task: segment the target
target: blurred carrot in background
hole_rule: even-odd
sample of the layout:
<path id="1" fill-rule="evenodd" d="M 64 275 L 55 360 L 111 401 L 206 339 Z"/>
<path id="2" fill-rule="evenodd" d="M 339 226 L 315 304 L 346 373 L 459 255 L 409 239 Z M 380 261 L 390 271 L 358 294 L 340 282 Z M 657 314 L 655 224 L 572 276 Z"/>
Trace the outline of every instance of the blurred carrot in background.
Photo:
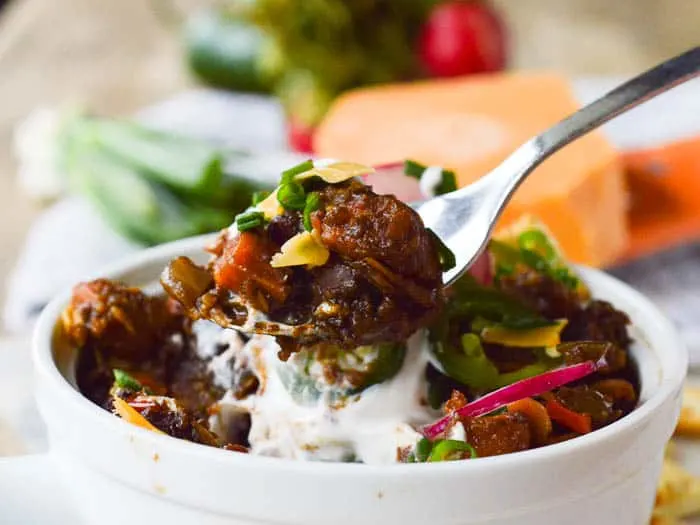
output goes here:
<path id="1" fill-rule="evenodd" d="M 623 153 L 623 161 L 626 167 L 630 197 L 629 221 L 630 225 L 630 242 L 627 250 L 621 260 L 630 260 L 681 244 L 700 239 L 700 136 L 653 148 Z"/>

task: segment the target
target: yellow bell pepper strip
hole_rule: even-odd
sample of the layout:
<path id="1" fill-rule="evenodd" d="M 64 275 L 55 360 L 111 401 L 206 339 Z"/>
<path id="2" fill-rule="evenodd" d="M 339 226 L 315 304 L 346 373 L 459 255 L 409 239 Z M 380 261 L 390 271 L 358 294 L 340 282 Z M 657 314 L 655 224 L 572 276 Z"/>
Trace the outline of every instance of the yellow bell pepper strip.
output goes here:
<path id="1" fill-rule="evenodd" d="M 538 327 L 524 330 L 509 328 L 502 325 L 494 324 L 485 326 L 481 331 L 481 338 L 484 342 L 504 345 L 510 347 L 526 348 L 545 347 L 552 347 L 557 345 L 561 342 L 560 337 L 562 331 L 568 322 L 565 318 L 549 326 Z"/>

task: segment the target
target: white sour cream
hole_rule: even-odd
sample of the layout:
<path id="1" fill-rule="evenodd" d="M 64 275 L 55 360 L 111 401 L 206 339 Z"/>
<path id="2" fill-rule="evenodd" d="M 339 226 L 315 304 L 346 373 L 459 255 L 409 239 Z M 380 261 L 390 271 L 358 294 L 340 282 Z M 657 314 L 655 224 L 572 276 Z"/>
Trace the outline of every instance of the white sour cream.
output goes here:
<path id="1" fill-rule="evenodd" d="M 419 186 L 421 194 L 426 198 L 432 198 L 436 196 L 436 191 L 442 180 L 442 176 L 443 168 L 439 166 L 429 166 L 424 171 L 419 180 Z"/>
<path id="2" fill-rule="evenodd" d="M 215 430 L 227 427 L 230 420 L 243 412 L 249 413 L 251 418 L 249 440 L 252 454 L 303 460 L 336 461 L 358 461 L 369 464 L 397 463 L 397 452 L 400 447 L 413 446 L 421 436 L 413 427 L 431 422 L 436 414 L 427 405 L 425 371 L 427 360 L 427 336 L 423 330 L 412 336 L 407 343 L 407 352 L 402 368 L 396 376 L 386 382 L 372 386 L 338 406 L 325 394 L 309 402 L 293 398 L 287 389 L 278 371 L 283 366 L 277 356 L 279 348 L 273 337 L 255 336 L 235 353 L 236 361 L 248 363 L 262 381 L 257 394 L 238 401 L 229 389 L 220 402 L 220 412 L 213 424 Z M 219 380 L 224 379 L 219 372 Z"/>

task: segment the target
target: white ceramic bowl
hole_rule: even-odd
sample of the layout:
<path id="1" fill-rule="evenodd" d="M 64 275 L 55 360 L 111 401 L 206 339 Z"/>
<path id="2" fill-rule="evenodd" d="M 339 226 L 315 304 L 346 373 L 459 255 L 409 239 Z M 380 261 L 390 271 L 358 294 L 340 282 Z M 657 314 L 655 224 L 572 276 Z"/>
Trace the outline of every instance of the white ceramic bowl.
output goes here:
<path id="1" fill-rule="evenodd" d="M 579 270 L 596 297 L 608 300 L 629 314 L 634 324 L 634 354 L 640 370 L 642 384 L 641 405 L 627 417 L 593 433 L 559 444 L 514 454 L 459 462 L 381 466 L 299 462 L 238 454 L 198 445 L 149 432 L 121 421 L 83 398 L 74 386 L 75 352 L 52 342 L 58 316 L 70 297 L 68 291 L 45 308 L 36 328 L 34 344 L 37 402 L 49 431 L 50 452 L 42 461 L 34 460 L 31 468 L 54 468 L 75 498 L 75 505 L 91 523 L 110 525 L 196 524 L 201 525 L 245 524 L 316 525 L 399 524 L 582 525 L 607 523 L 637 525 L 649 522 L 664 447 L 676 423 L 687 362 L 686 350 L 671 324 L 648 299 L 603 272 L 583 268 Z M 182 253 L 203 261 L 205 238 L 199 237 L 147 250 L 104 272 L 104 276 L 140 286 L 152 284 L 168 260 Z"/>

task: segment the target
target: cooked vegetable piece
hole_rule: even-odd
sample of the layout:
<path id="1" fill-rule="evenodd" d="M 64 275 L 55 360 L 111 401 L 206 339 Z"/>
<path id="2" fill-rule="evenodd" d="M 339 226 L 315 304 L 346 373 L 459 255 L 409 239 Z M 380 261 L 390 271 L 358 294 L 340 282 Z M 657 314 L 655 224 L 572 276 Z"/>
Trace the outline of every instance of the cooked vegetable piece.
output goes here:
<path id="1" fill-rule="evenodd" d="M 590 415 L 576 412 L 567 408 L 556 400 L 552 399 L 547 401 L 546 408 L 552 420 L 579 434 L 583 434 L 591 432 L 592 428 Z"/>
<path id="2" fill-rule="evenodd" d="M 304 227 L 306 231 L 312 231 L 311 214 L 315 211 L 319 209 L 321 204 L 319 194 L 316 192 L 312 192 L 306 196 L 306 199 L 303 211 L 303 221 Z"/>
<path id="3" fill-rule="evenodd" d="M 500 344 L 511 347 L 523 347 L 527 348 L 538 347 L 551 347 L 560 344 L 560 334 L 567 323 L 566 319 L 552 325 L 543 327 L 539 327 L 528 329 L 516 329 L 495 325 L 486 325 L 481 332 L 481 337 L 484 342 Z"/>
<path id="4" fill-rule="evenodd" d="M 507 404 L 507 411 L 510 413 L 518 413 L 526 417 L 530 426 L 531 433 L 533 440 L 536 444 L 544 444 L 548 438 L 552 431 L 552 422 L 547 410 L 544 405 L 530 397 Z"/>
<path id="5" fill-rule="evenodd" d="M 278 371 L 283 383 L 294 399 L 301 404 L 315 404 L 325 393 L 333 403 L 346 403 L 349 397 L 360 393 L 370 387 L 388 380 L 395 376 L 403 365 L 407 346 L 394 344 L 381 344 L 348 350 L 333 347 L 326 345 L 316 348 L 302 349 L 285 363 L 281 363 Z M 311 373 L 312 368 L 319 371 Z"/>
<path id="6" fill-rule="evenodd" d="M 216 259 L 213 266 L 213 275 L 217 286 L 226 289 L 239 291 L 242 296 L 248 298 L 254 306 L 262 311 L 269 311 L 268 301 L 273 299 L 280 302 L 284 302 L 290 291 L 287 282 L 287 271 L 283 268 L 274 268 L 269 264 L 278 248 L 264 237 L 250 232 L 244 232 L 227 240 L 223 246 L 220 258 Z"/>
<path id="7" fill-rule="evenodd" d="M 330 252 L 325 246 L 312 232 L 304 231 L 296 235 L 287 241 L 280 248 L 280 252 L 273 255 L 270 261 L 270 266 L 276 268 L 305 265 L 309 267 L 324 265 L 330 256 Z"/>
<path id="8" fill-rule="evenodd" d="M 262 212 L 254 211 L 249 211 L 244 213 L 237 216 L 235 220 L 236 225 L 239 232 L 243 232 L 254 229 L 265 225 L 265 217 Z"/>
<path id="9" fill-rule="evenodd" d="M 477 453 L 473 446 L 466 442 L 455 440 L 448 439 L 435 442 L 427 459 L 427 462 L 435 462 L 468 459 L 477 457 Z"/>
<path id="10" fill-rule="evenodd" d="M 528 397 L 536 396 L 549 391 L 557 387 L 586 377 L 596 371 L 596 364 L 591 361 L 564 367 L 541 374 L 537 376 L 521 380 L 488 394 L 472 402 L 456 411 L 454 415 L 461 418 L 474 417 L 493 411 L 512 402 Z M 445 432 L 454 416 L 448 415 L 422 429 L 425 436 L 431 439 L 436 437 Z"/>
<path id="11" fill-rule="evenodd" d="M 147 430 L 162 434 L 163 432 L 152 424 L 142 415 L 121 398 L 115 397 L 112 401 L 115 413 L 120 417 L 129 423 Z"/>
<path id="12" fill-rule="evenodd" d="M 512 276 L 518 269 L 527 268 L 537 271 L 570 289 L 586 295 L 587 291 L 578 278 L 565 262 L 558 250 L 545 232 L 544 226 L 536 222 L 532 221 L 525 226 L 518 227 L 513 235 L 509 232 L 496 239 L 492 239 L 489 246 L 493 255 L 497 278 Z"/>
<path id="13" fill-rule="evenodd" d="M 143 389 L 143 387 L 140 382 L 126 372 L 122 370 L 118 369 L 114 369 L 113 372 L 115 380 L 115 384 L 120 388 L 122 388 L 134 391 L 139 391 Z"/>

